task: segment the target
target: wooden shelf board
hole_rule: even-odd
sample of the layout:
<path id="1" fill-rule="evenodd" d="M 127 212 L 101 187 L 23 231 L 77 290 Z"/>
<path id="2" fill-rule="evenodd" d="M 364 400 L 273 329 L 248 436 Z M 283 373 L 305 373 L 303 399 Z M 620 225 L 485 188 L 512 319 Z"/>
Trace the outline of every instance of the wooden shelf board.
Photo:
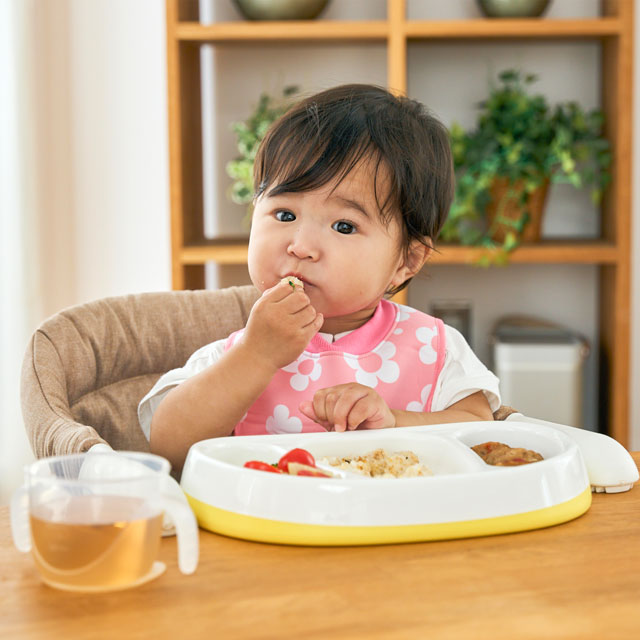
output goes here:
<path id="1" fill-rule="evenodd" d="M 408 38 L 417 39 L 445 38 L 454 39 L 495 38 L 587 38 L 619 35 L 622 31 L 620 21 L 616 18 L 593 18 L 589 19 L 487 19 L 444 21 L 409 21 L 405 23 L 404 32 Z"/>
<path id="2" fill-rule="evenodd" d="M 186 265 L 194 265 L 203 264 L 206 262 L 214 262 L 227 265 L 238 264 L 246 264 L 248 251 L 248 241 L 231 241 L 229 242 L 204 245 L 190 246 L 184 247 L 180 253 L 180 261 Z"/>
<path id="3" fill-rule="evenodd" d="M 183 41 L 229 42 L 295 41 L 306 40 L 326 41 L 347 40 L 386 40 L 389 36 L 389 25 L 387 21 L 321 21 L 225 22 L 205 25 L 195 22 L 182 22 L 177 25 L 174 32 L 177 39 Z M 620 35 L 622 28 L 620 19 L 612 17 L 585 19 L 487 19 L 408 21 L 403 22 L 403 34 L 410 39 L 430 39 L 447 38 L 452 39 L 515 38 L 527 37 L 536 38 L 588 38 Z"/>
<path id="4" fill-rule="evenodd" d="M 386 40 L 389 30 L 387 21 L 272 21 L 268 22 L 230 22 L 205 25 L 197 23 L 180 23 L 175 30 L 176 36 L 179 40 L 188 41 L 231 42 L 312 40 L 323 41 L 350 40 Z"/>
<path id="5" fill-rule="evenodd" d="M 570 243 L 546 242 L 534 245 L 523 245 L 517 248 L 509 257 L 509 262 L 513 264 L 545 264 L 549 263 L 562 264 L 616 264 L 618 252 L 614 245 L 597 241 L 592 242 L 575 242 Z M 475 264 L 481 256 L 493 253 L 489 250 L 477 247 L 437 245 L 439 253 L 434 254 L 432 260 L 433 264 L 451 265 L 468 264 Z"/>
<path id="6" fill-rule="evenodd" d="M 523 245 L 510 255 L 510 264 L 540 264 L 553 263 L 576 264 L 617 264 L 618 251 L 614 245 L 600 241 L 567 243 L 551 242 L 534 245 Z M 233 241 L 184 247 L 181 251 L 179 259 L 183 265 L 196 265 L 212 262 L 225 265 L 247 264 L 247 240 L 234 240 Z M 432 265 L 456 265 L 473 264 L 488 251 L 482 248 L 447 245 L 439 245 L 432 259 Z"/>

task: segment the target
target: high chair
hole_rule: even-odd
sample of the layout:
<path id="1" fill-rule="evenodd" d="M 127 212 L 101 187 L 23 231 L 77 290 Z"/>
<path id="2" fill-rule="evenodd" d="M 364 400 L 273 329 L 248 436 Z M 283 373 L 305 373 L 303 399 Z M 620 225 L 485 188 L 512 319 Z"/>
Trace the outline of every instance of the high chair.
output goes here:
<path id="1" fill-rule="evenodd" d="M 33 452 L 38 457 L 84 452 L 95 444 L 105 443 L 117 450 L 149 451 L 149 445 L 138 423 L 137 404 L 164 372 L 182 366 L 193 352 L 205 344 L 224 337 L 244 326 L 259 292 L 251 285 L 219 290 L 179 291 L 148 293 L 105 298 L 66 309 L 47 319 L 33 334 L 24 357 L 21 380 L 21 400 L 24 422 Z"/>

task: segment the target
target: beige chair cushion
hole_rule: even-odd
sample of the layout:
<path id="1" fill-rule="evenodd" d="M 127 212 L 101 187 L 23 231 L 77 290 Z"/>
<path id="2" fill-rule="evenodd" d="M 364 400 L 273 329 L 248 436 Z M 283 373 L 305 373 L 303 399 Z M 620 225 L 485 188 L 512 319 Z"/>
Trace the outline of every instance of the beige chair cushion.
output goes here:
<path id="1" fill-rule="evenodd" d="M 39 457 L 87 451 L 95 443 L 106 442 L 115 449 L 148 451 L 148 443 L 139 426 L 137 415 L 137 404 L 164 372 L 183 365 L 191 354 L 203 345 L 225 337 L 244 326 L 258 293 L 254 287 L 246 286 L 214 291 L 178 291 L 140 294 L 107 298 L 66 309 L 45 321 L 34 333 L 24 358 L 21 385 L 21 400 L 25 426 L 35 455 Z"/>

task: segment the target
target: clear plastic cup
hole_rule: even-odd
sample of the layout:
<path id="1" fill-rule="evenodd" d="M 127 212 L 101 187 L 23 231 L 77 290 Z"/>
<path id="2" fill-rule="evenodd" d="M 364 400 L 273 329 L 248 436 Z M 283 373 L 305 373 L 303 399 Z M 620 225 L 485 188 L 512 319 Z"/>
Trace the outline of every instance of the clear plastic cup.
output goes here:
<path id="1" fill-rule="evenodd" d="M 160 456 L 137 452 L 103 452 L 76 454 L 41 459 L 25 467 L 25 483 L 13 495 L 11 505 L 11 521 L 14 544 L 22 552 L 31 552 L 37 568 L 44 582 L 54 587 L 71 591 L 98 592 L 128 588 L 142 584 L 162 574 L 167 567 L 157 560 L 162 531 L 163 512 L 167 513 L 175 525 L 178 543 L 178 564 L 182 573 L 189 574 L 196 570 L 199 552 L 197 523 L 189 506 L 170 492 L 169 462 Z"/>

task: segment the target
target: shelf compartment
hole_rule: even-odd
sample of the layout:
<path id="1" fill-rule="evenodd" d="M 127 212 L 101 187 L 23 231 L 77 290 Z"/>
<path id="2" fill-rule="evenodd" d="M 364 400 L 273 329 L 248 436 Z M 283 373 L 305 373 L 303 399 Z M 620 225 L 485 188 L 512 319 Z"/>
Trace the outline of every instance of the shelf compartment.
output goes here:
<path id="1" fill-rule="evenodd" d="M 583 242 L 560 242 L 549 241 L 534 245 L 521 245 L 510 255 L 510 263 L 525 264 L 546 264 L 550 263 L 612 265 L 617 263 L 618 251 L 613 244 L 601 241 Z M 180 259 L 183 265 L 200 265 L 211 261 L 225 265 L 237 265 L 246 264 L 247 260 L 248 241 L 244 239 L 234 239 L 221 242 L 186 246 L 180 252 Z M 455 245 L 438 245 L 438 252 L 434 254 L 431 264 L 438 265 L 474 265 L 480 257 L 492 251 L 478 247 L 470 247 Z"/>

